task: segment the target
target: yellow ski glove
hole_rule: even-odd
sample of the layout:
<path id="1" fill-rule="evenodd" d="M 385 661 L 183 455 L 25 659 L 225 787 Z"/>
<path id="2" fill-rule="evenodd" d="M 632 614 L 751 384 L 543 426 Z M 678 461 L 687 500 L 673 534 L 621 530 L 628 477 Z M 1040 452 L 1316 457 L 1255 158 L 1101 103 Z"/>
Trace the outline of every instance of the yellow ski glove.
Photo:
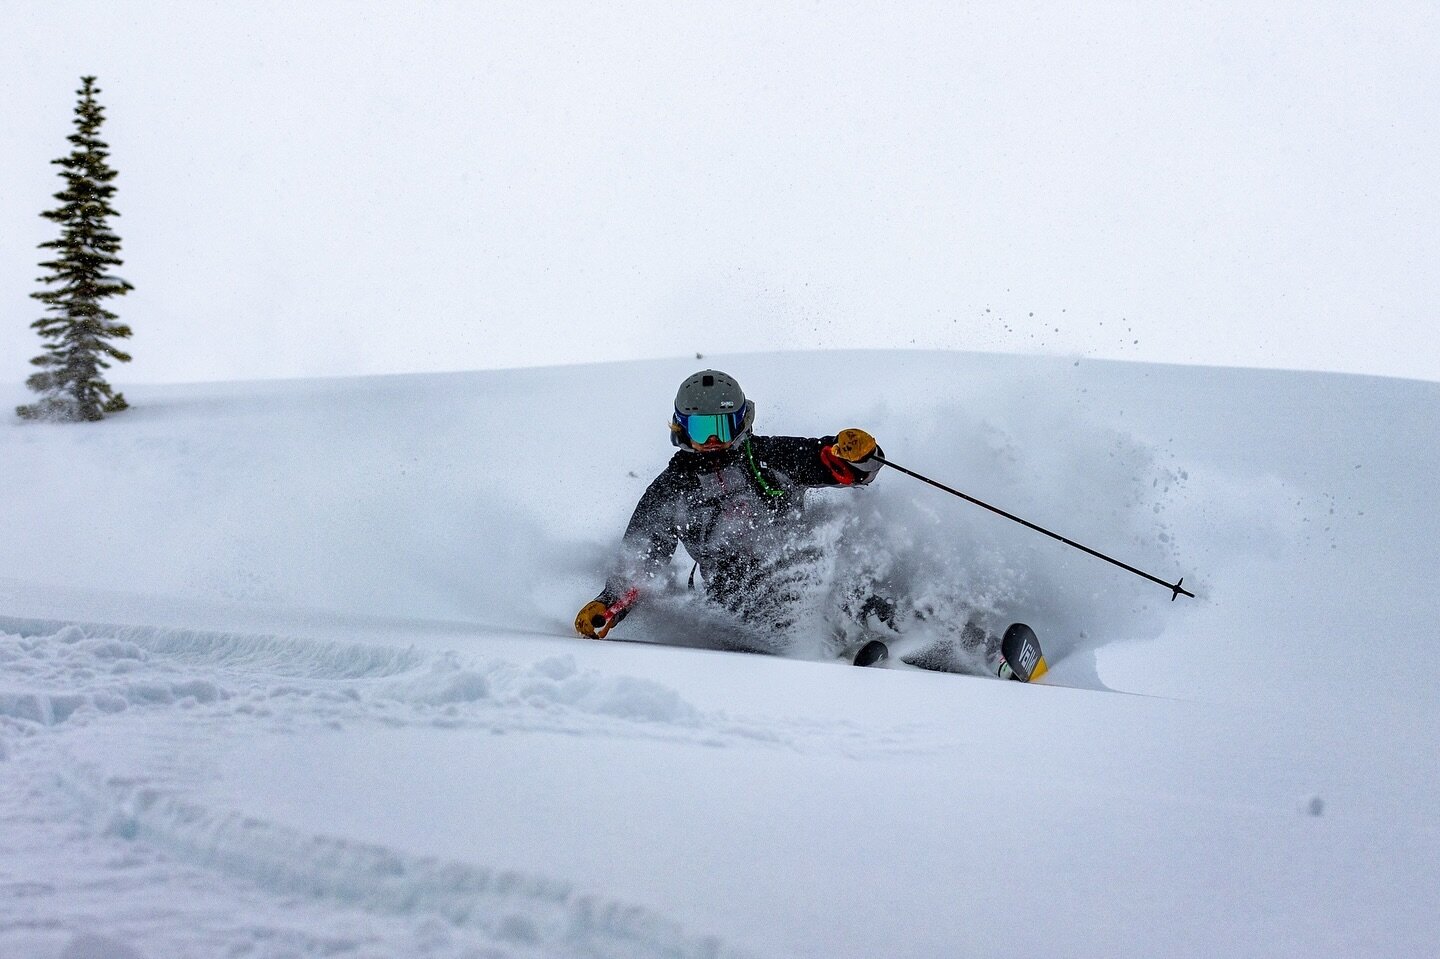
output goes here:
<path id="1" fill-rule="evenodd" d="M 587 638 L 604 639 L 612 628 L 625 618 L 631 605 L 635 602 L 639 595 L 639 589 L 632 587 L 617 599 L 606 601 L 612 594 L 607 590 L 585 605 L 577 615 L 575 622 L 576 631 Z"/>
<path id="2" fill-rule="evenodd" d="M 613 619 L 606 604 L 597 599 L 586 604 L 577 615 L 575 622 L 576 631 L 587 638 L 598 639 L 603 639 L 614 624 Z"/>
<path id="3" fill-rule="evenodd" d="M 856 428 L 850 428 L 840 431 L 833 447 L 836 456 L 852 464 L 860 463 L 871 458 L 877 451 L 877 445 L 873 436 L 866 431 Z"/>

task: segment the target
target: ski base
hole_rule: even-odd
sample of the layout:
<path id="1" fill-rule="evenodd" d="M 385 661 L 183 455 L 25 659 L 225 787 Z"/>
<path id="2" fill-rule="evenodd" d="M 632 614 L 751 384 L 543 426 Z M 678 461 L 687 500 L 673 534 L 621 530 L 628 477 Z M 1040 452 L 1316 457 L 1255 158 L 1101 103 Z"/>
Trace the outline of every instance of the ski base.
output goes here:
<path id="1" fill-rule="evenodd" d="M 852 661 L 853 665 L 862 667 L 877 666 L 883 664 L 889 657 L 888 646 L 880 640 L 874 639 L 864 644 L 856 653 Z"/>
<path id="2" fill-rule="evenodd" d="M 1036 682 L 1048 672 L 1048 666 L 1037 636 L 1027 624 L 1015 623 L 1007 629 L 1001 644 L 1002 661 L 1000 671 L 1002 677 L 1008 668 L 1012 678 L 1024 682 Z"/>

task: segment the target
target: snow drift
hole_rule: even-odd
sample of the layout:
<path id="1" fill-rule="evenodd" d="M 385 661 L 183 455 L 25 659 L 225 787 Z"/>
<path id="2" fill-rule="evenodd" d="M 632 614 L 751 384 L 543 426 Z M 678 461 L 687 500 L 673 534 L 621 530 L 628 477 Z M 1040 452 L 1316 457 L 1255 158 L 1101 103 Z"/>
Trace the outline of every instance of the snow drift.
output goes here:
<path id="1" fill-rule="evenodd" d="M 635 500 L 666 460 L 668 400 L 693 361 L 334 381 L 125 388 L 136 409 L 103 425 L 0 427 L 0 952 L 51 958 L 87 949 L 108 955 L 705 956 L 1164 954 L 1389 955 L 1423 952 L 1437 900 L 1427 876 L 1439 848 L 1423 802 L 1439 771 L 1427 738 L 1438 717 L 1434 693 L 1406 648 L 1428 648 L 1440 519 L 1428 500 L 1440 387 L 1402 380 L 955 354 L 820 354 L 704 358 L 736 375 L 757 403 L 759 432 L 818 435 L 856 424 L 874 432 L 892 459 L 1197 591 L 1191 602 L 892 472 L 865 490 L 821 492 L 813 502 L 833 581 L 880 584 L 938 622 L 973 615 L 1031 622 L 1050 648 L 1063 690 L 912 671 L 842 669 L 821 655 L 788 659 L 571 639 L 569 619 L 595 591 Z M 655 643 L 694 643 L 681 559 L 673 601 L 627 619 L 616 636 Z M 1023 924 L 1003 918 L 1021 900 L 1035 904 Z"/>

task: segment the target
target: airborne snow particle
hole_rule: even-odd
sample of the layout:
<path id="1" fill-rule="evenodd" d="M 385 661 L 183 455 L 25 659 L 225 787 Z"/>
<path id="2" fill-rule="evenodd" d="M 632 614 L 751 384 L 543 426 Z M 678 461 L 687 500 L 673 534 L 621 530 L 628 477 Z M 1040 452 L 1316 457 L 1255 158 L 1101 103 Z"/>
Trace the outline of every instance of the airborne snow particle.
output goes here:
<path id="1" fill-rule="evenodd" d="M 1313 817 L 1321 817 L 1324 812 L 1325 803 L 1322 797 L 1318 795 L 1312 795 L 1301 800 L 1300 805 L 1301 812 L 1306 815 Z"/>

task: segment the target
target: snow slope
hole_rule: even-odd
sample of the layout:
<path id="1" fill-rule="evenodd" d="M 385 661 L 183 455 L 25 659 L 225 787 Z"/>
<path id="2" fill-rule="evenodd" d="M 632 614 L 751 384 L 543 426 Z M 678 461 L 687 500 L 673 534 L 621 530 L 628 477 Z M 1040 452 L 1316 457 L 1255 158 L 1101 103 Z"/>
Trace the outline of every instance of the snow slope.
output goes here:
<path id="1" fill-rule="evenodd" d="M 1440 519 L 1429 501 L 1440 386 L 1398 379 L 901 351 L 767 355 L 467 374 L 125 389 L 136 409 L 99 426 L 0 426 L 0 956 L 644 956 L 1429 955 L 1440 836 L 1425 805 L 1440 772 L 1430 740 L 1440 714 L 1422 658 L 1432 644 Z M 841 578 L 872 577 L 938 614 L 1030 621 L 1058 659 L 1050 689 L 917 671 L 841 669 L 817 645 L 787 659 L 570 638 L 569 619 L 594 590 L 636 498 L 670 454 L 664 424 L 676 382 L 706 363 L 732 371 L 758 402 L 760 432 L 814 434 L 864 424 L 899 462 L 1197 591 L 1191 602 L 892 472 L 867 489 L 819 494 L 814 509 Z M 667 614 L 636 612 L 618 636 L 686 642 L 683 594 Z"/>

